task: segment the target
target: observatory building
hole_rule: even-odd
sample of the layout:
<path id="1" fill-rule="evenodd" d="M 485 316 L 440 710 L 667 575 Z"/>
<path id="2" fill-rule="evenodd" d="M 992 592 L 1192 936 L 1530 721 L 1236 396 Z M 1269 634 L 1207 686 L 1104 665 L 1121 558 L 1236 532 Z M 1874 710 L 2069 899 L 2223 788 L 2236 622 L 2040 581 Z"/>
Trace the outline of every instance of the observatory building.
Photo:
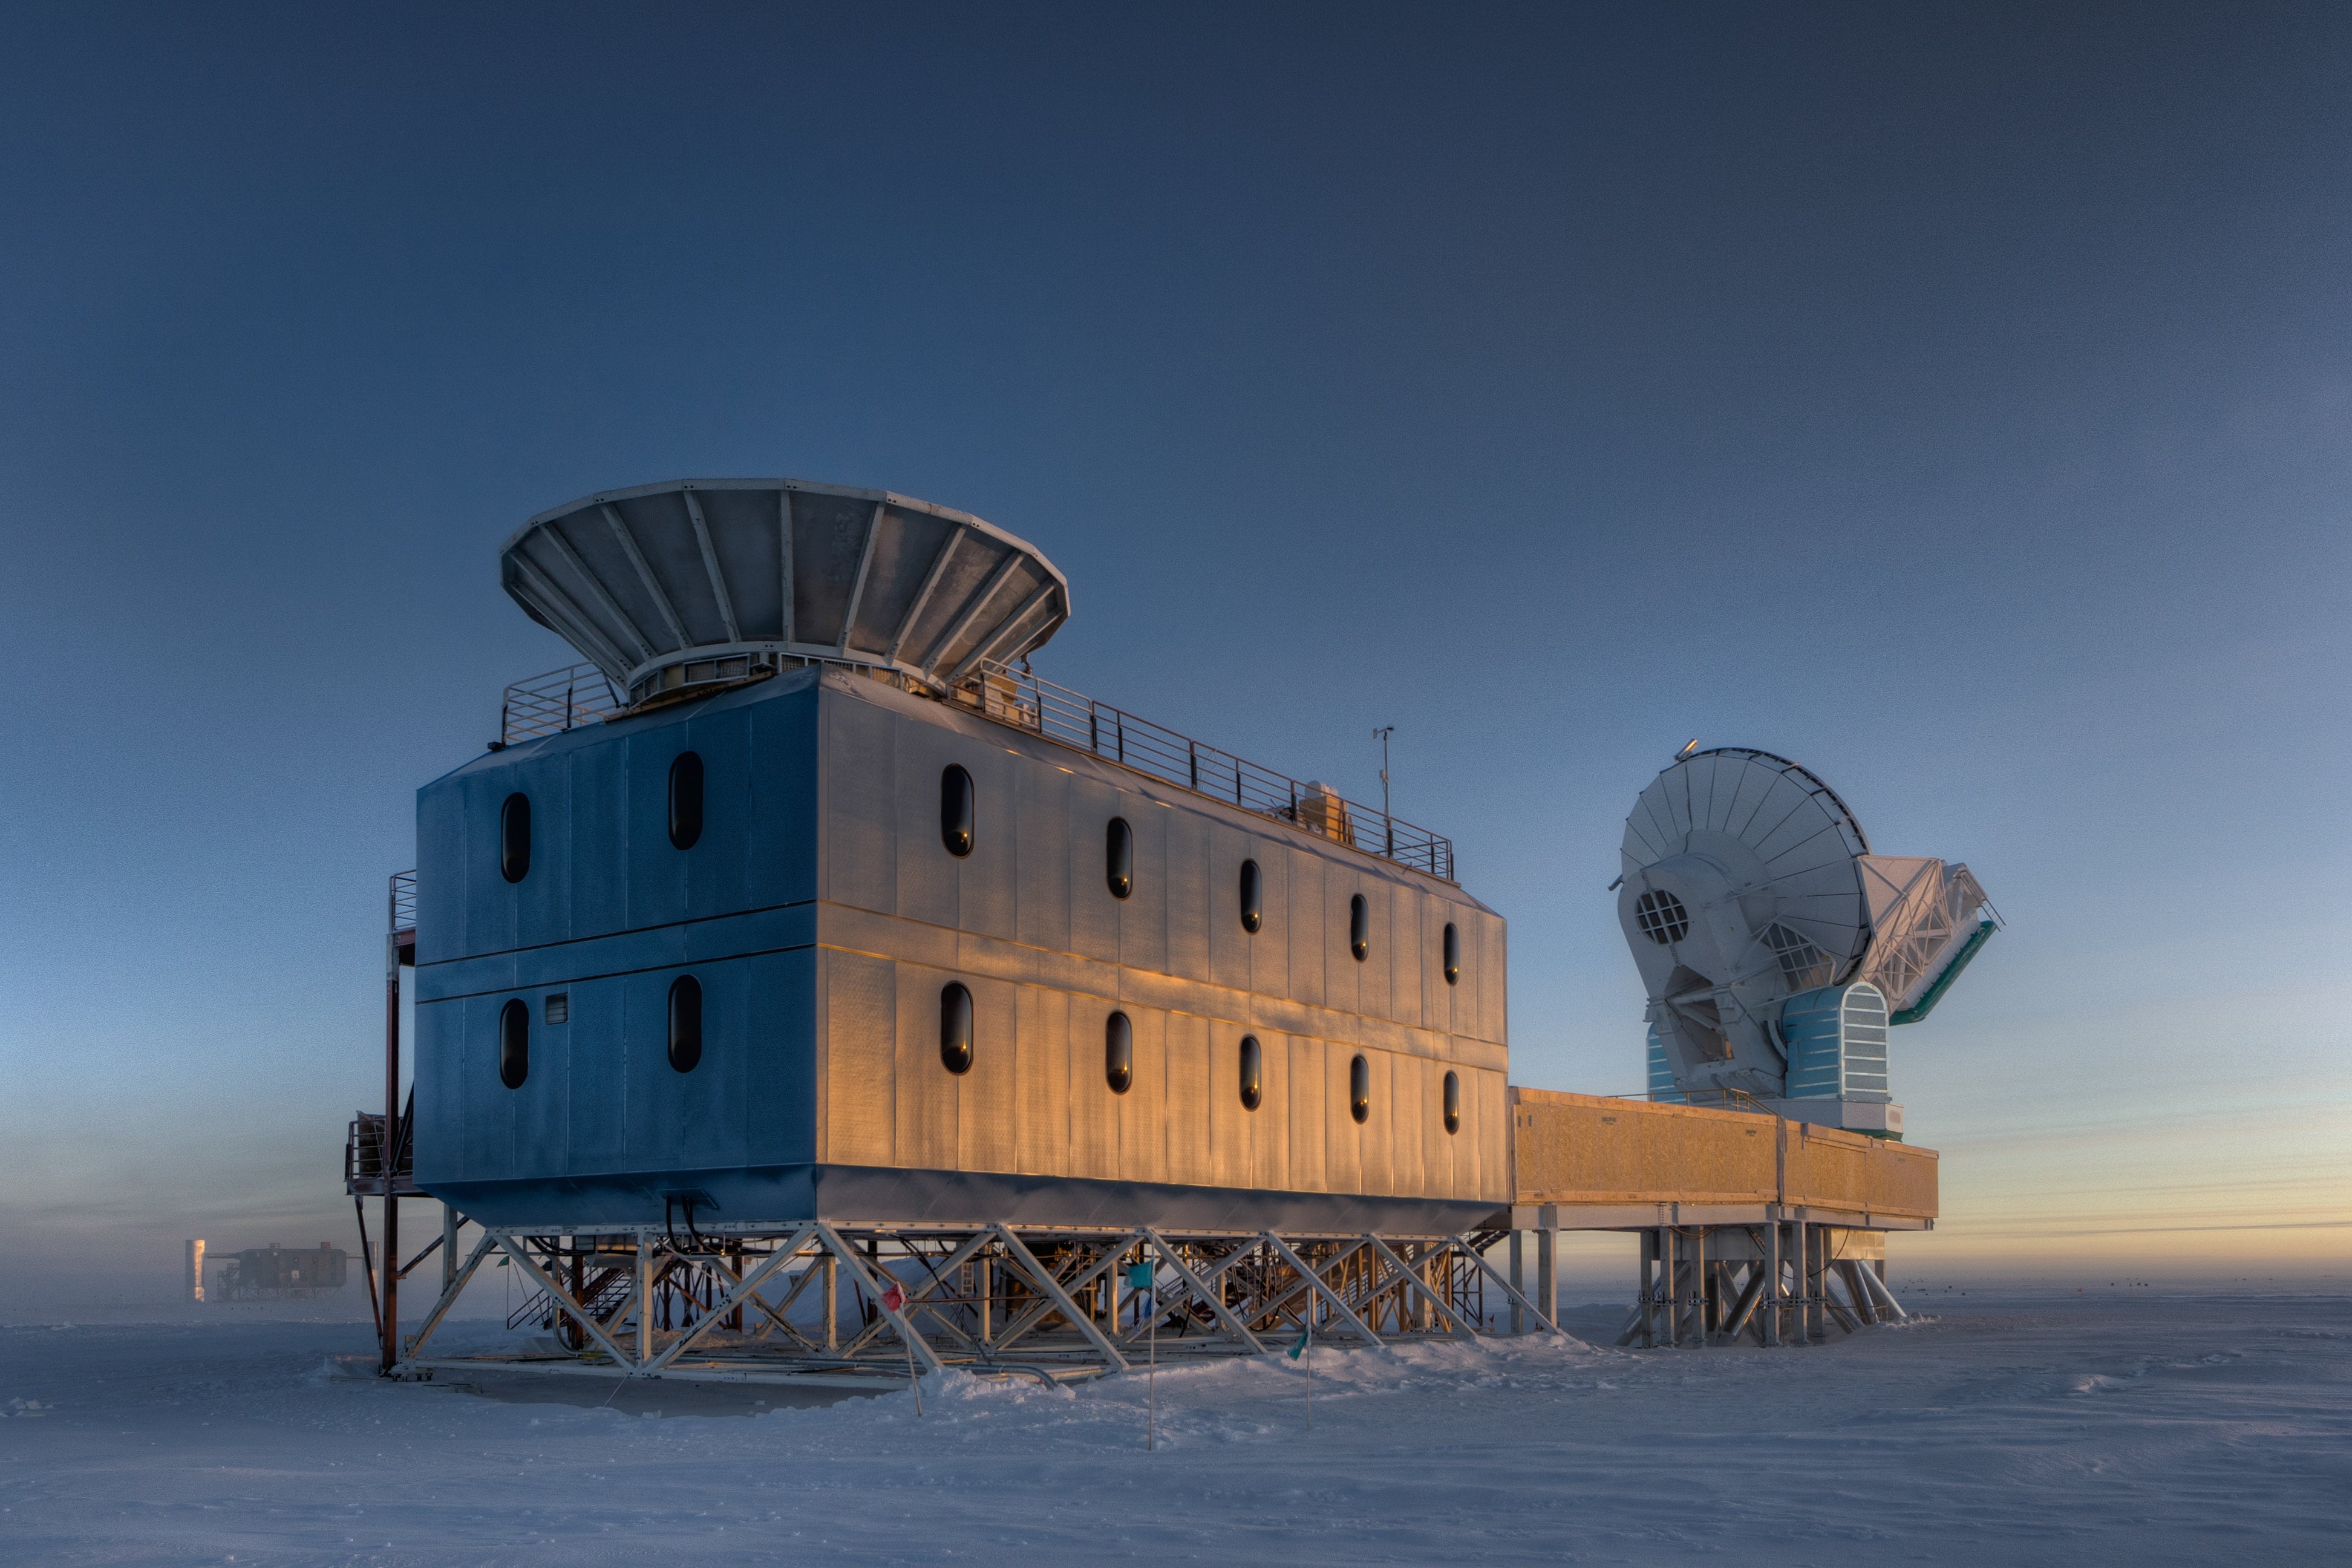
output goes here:
<path id="1" fill-rule="evenodd" d="M 504 549 L 509 593 L 592 658 L 626 704 L 604 721 L 500 746 L 419 793 L 415 1184 L 478 1218 L 558 1230 L 625 1224 L 934 1219 L 1458 1231 L 1507 1205 L 1505 922 L 1448 879 L 1451 849 L 1429 835 L 1370 820 L 1318 785 L 1282 787 L 1208 747 L 1169 758 L 1167 742 L 1093 704 L 1075 711 L 1016 667 L 1067 617 L 1067 584 L 1034 548 L 974 518 L 892 495 L 793 483 L 696 482 L 602 494 L 533 519 Z M 1082 749 L 1054 738 L 1057 722 L 1088 729 Z"/>
<path id="2" fill-rule="evenodd" d="M 1962 867 L 1875 857 L 1836 797 L 1794 764 L 1747 751 L 1681 759 L 1643 795 L 1627 835 L 1620 910 L 1652 997 L 1653 1094 L 1618 1100 L 1509 1087 L 1505 921 L 1461 886 L 1446 838 L 1038 678 L 1028 660 L 1070 616 L 1069 584 L 1034 546 L 972 516 L 891 493 L 787 480 L 694 480 L 603 492 L 531 518 L 500 552 L 506 591 L 588 661 L 508 688 L 497 742 L 417 793 L 417 869 L 394 878 L 386 972 L 385 1110 L 351 1125 L 346 1191 L 383 1200 L 380 1258 L 361 1228 L 386 1373 L 480 1364 L 424 1350 L 473 1275 L 495 1256 L 526 1289 L 509 1324 L 546 1327 L 560 1349 L 514 1364 L 590 1375 L 872 1380 L 948 1363 L 1055 1378 L 1124 1371 L 1139 1353 L 1256 1353 L 1301 1331 L 1380 1344 L 1385 1336 L 1557 1330 L 1553 1242 L 1562 1228 L 1640 1232 L 1643 1285 L 1629 1339 L 1668 1344 L 1814 1339 L 1898 1311 L 1872 1265 L 1879 1232 L 1933 1224 L 1935 1155 L 1903 1147 L 1885 1075 L 1885 1026 L 1925 1013 L 1990 929 L 1966 924 L 1982 897 Z M 438 1251 L 442 1291 L 414 1336 L 401 1332 L 398 1282 Z M 400 1202 L 439 1200 L 441 1237 L 402 1262 Z M 414 986 L 414 1087 L 404 1092 L 403 998 Z M 1520 1235 L 1538 1237 L 1534 1297 L 1524 1292 Z"/>

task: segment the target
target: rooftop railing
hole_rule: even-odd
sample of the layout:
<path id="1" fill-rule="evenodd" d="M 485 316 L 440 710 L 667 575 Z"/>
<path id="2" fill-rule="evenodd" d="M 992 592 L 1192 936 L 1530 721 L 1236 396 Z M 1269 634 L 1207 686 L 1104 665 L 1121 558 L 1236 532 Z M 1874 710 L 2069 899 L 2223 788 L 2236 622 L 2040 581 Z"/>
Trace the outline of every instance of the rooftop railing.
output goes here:
<path id="1" fill-rule="evenodd" d="M 416 870 L 411 869 L 392 874 L 389 889 L 389 931 L 395 934 L 404 931 L 413 931 L 416 924 Z"/>
<path id="2" fill-rule="evenodd" d="M 1139 772 L 1450 881 L 1454 879 L 1453 846 L 1446 837 L 1340 796 L 1325 785 L 1291 777 L 1036 677 L 1028 671 L 990 659 L 950 699 L 986 716 Z M 502 742 L 510 744 L 615 717 L 625 706 L 606 676 L 593 664 L 581 664 L 518 681 L 506 689 L 501 718 Z"/>
<path id="3" fill-rule="evenodd" d="M 1293 778 L 1009 666 L 988 660 L 974 684 L 957 689 L 956 700 L 1000 721 L 1126 767 L 1447 880 L 1454 879 L 1451 840 L 1373 808 L 1342 798 L 1324 785 Z"/>
<path id="4" fill-rule="evenodd" d="M 383 1114 L 362 1112 L 348 1125 L 345 1155 L 346 1192 L 352 1195 L 383 1195 L 388 1184 L 394 1196 L 417 1194 L 414 1182 L 414 1127 L 404 1115 L 391 1161 L 386 1160 Z"/>
<path id="5" fill-rule="evenodd" d="M 604 721 L 624 707 L 607 677 L 593 664 L 580 664 L 517 681 L 506 689 L 501 712 L 501 742 L 508 744 Z"/>

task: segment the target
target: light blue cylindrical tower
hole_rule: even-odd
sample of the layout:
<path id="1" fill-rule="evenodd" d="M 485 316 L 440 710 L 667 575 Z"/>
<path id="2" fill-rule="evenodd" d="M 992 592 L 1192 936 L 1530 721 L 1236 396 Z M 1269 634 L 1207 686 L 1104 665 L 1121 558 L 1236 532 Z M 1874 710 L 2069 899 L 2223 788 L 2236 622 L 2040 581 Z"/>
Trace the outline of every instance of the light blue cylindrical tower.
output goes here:
<path id="1" fill-rule="evenodd" d="M 1883 992 L 1866 981 L 1845 985 L 1819 988 L 1791 996 L 1782 1008 L 1780 1027 L 1788 1055 L 1786 1094 L 1790 1099 L 1824 1098 L 1882 1102 L 1889 1100 L 1887 1065 L 1888 1011 Z"/>

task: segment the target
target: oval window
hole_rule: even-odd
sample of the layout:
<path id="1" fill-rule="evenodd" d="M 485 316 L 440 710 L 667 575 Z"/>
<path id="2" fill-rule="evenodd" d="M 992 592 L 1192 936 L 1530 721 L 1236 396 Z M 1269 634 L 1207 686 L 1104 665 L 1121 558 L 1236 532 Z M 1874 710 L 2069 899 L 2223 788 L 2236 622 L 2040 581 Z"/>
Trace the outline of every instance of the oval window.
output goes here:
<path id="1" fill-rule="evenodd" d="M 1106 874 L 1108 889 L 1115 898 L 1123 900 L 1129 897 L 1133 889 L 1133 837 L 1129 824 L 1123 818 L 1114 817 L 1108 823 L 1106 834 Z"/>
<path id="2" fill-rule="evenodd" d="M 940 831 L 943 843 L 950 854 L 962 858 L 973 849 L 976 830 L 974 786 L 970 774 L 961 765 L 950 765 L 942 772 L 940 782 Z"/>
<path id="3" fill-rule="evenodd" d="M 1240 868 L 1239 889 L 1239 906 L 1241 925 L 1245 931 L 1254 934 L 1262 928 L 1263 880 L 1260 867 L 1255 859 L 1245 859 Z"/>
<path id="4" fill-rule="evenodd" d="M 1254 1111 L 1261 1106 L 1263 1096 L 1263 1054 L 1260 1043 L 1255 1036 L 1245 1036 L 1240 1044 L 1239 1089 L 1241 1101 L 1245 1109 Z"/>
<path id="5" fill-rule="evenodd" d="M 1442 1111 L 1444 1128 L 1448 1134 L 1457 1133 L 1461 1123 L 1460 1086 L 1458 1075 L 1450 1069 L 1444 1077 Z"/>
<path id="6" fill-rule="evenodd" d="M 973 1062 L 973 1004 L 971 993 L 962 984 L 950 982 L 940 992 L 940 1047 L 941 1063 L 950 1073 L 960 1075 L 969 1070 Z"/>
<path id="7" fill-rule="evenodd" d="M 1124 1094 L 1133 1086 L 1133 1039 L 1130 1019 L 1121 1011 L 1113 1011 L 1107 1018 L 1105 1035 L 1105 1072 L 1107 1084 L 1114 1093 Z"/>
<path id="8" fill-rule="evenodd" d="M 690 752 L 680 752 L 670 766 L 668 783 L 668 837 L 674 847 L 683 851 L 692 847 L 702 833 L 704 818 L 704 766 L 698 753 Z"/>
<path id="9" fill-rule="evenodd" d="M 667 998 L 668 1039 L 667 1057 L 672 1068 L 680 1073 L 689 1072 L 698 1065 L 702 1052 L 703 1026 L 702 1016 L 703 992 L 698 981 L 692 975 L 681 975 L 672 983 Z"/>
<path id="10" fill-rule="evenodd" d="M 1370 1107 L 1370 1081 L 1369 1065 L 1366 1058 L 1360 1053 L 1353 1058 L 1349 1071 L 1349 1109 L 1352 1119 L 1359 1124 L 1368 1121 Z"/>
<path id="11" fill-rule="evenodd" d="M 1366 899 L 1360 894 L 1352 897 L 1350 904 L 1349 929 L 1349 943 L 1352 955 L 1359 962 L 1366 961 L 1369 952 L 1369 906 Z"/>
<path id="12" fill-rule="evenodd" d="M 501 811 L 499 843 L 499 864 L 502 876 L 510 883 L 520 883 L 529 873 L 531 856 L 530 800 L 526 795 L 515 792 L 507 798 Z"/>
<path id="13" fill-rule="evenodd" d="M 520 999 L 512 999 L 504 1005 L 499 1016 L 499 1072 L 501 1082 L 509 1089 L 519 1089 L 526 1079 L 529 1068 L 529 1005 Z"/>
<path id="14" fill-rule="evenodd" d="M 1450 922 L 1444 927 L 1443 941 L 1443 973 L 1447 984 L 1458 984 L 1461 967 L 1458 927 Z"/>

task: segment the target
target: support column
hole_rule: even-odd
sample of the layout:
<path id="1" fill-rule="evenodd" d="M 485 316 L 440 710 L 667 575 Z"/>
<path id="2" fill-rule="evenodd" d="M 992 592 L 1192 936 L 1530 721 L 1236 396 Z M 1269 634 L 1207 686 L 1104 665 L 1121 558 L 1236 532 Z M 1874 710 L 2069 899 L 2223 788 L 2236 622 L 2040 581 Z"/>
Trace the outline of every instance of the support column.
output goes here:
<path id="1" fill-rule="evenodd" d="M 576 1232 L 569 1239 L 572 1255 L 569 1272 L 570 1297 L 576 1303 L 585 1305 L 587 1295 L 587 1259 L 582 1256 L 581 1239 Z M 573 1350 L 584 1349 L 590 1342 L 588 1337 L 569 1316 L 559 1311 L 555 1316 L 554 1324 L 559 1342 Z M 563 1276 L 559 1272 L 555 1277 L 561 1281 Z"/>
<path id="2" fill-rule="evenodd" d="M 1523 1233 L 1516 1228 L 1510 1232 L 1508 1241 L 1508 1279 L 1513 1291 L 1524 1295 L 1525 1289 Z M 1515 1300 L 1509 1306 L 1510 1332 L 1515 1336 L 1526 1332 L 1525 1311 Z"/>
<path id="3" fill-rule="evenodd" d="M 1654 1348 L 1656 1342 L 1656 1285 L 1655 1280 L 1659 1234 L 1655 1229 L 1644 1228 L 1637 1233 L 1640 1246 L 1638 1311 L 1639 1315 L 1638 1335 L 1642 1348 Z"/>
<path id="4" fill-rule="evenodd" d="M 400 1356 L 397 1293 L 400 1251 L 397 1218 L 397 1153 L 400 1144 L 399 1110 L 400 1041 L 399 1020 L 400 1000 L 399 952 L 394 936 L 387 935 L 385 1069 L 385 1104 L 383 1147 L 380 1161 L 383 1184 L 383 1207 L 381 1279 L 382 1313 L 381 1372 L 389 1373 Z"/>
<path id="5" fill-rule="evenodd" d="M 1660 1226 L 1652 1232 L 1659 1262 L 1659 1275 L 1655 1294 L 1663 1336 L 1664 1348 L 1675 1348 L 1677 1342 L 1677 1324 L 1675 1299 L 1676 1252 L 1675 1237 L 1671 1227 Z"/>
<path id="6" fill-rule="evenodd" d="M 1650 1232 L 1659 1266 L 1658 1278 L 1654 1294 L 1664 1348 L 1674 1348 L 1675 1342 L 1675 1321 L 1673 1304 L 1675 1268 L 1675 1246 L 1671 1228 L 1661 1226 Z"/>
<path id="7" fill-rule="evenodd" d="M 445 1204 L 443 1207 L 443 1219 L 441 1246 L 443 1286 L 444 1295 L 454 1285 L 458 1269 L 457 1252 L 457 1237 L 464 1222 L 462 1216 Z"/>
<path id="8" fill-rule="evenodd" d="M 1828 1328 L 1826 1264 L 1826 1228 L 1808 1222 L 1801 1226 L 1804 1237 L 1804 1310 L 1807 1342 L 1816 1345 L 1826 1342 Z"/>
<path id="9" fill-rule="evenodd" d="M 979 1340 L 984 1346 L 992 1342 L 993 1324 L 992 1300 L 993 1289 L 992 1261 L 984 1250 L 974 1265 L 974 1272 L 977 1284 Z"/>
<path id="10" fill-rule="evenodd" d="M 824 1345 L 827 1351 L 837 1351 L 839 1347 L 837 1314 L 837 1258 L 828 1250 L 823 1258 L 821 1266 L 823 1275 Z"/>
<path id="11" fill-rule="evenodd" d="M 1538 1231 L 1537 1285 L 1536 1308 L 1545 1319 L 1556 1324 L 1559 1320 L 1557 1263 L 1558 1230 L 1546 1226 Z"/>
<path id="12" fill-rule="evenodd" d="M 869 1234 L 866 1240 L 866 1270 L 880 1289 L 887 1289 L 879 1263 L 878 1237 Z M 877 1300 L 867 1304 L 864 1314 L 869 1321 L 878 1321 L 883 1313 Z"/>
<path id="13" fill-rule="evenodd" d="M 1701 1226 L 1691 1237 L 1691 1292 L 1690 1311 L 1696 1347 L 1703 1350 L 1709 1347 L 1711 1328 L 1708 1295 L 1707 1229 Z"/>
<path id="14" fill-rule="evenodd" d="M 1760 1328 L 1761 1343 L 1768 1349 L 1780 1344 L 1780 1313 L 1784 1292 L 1781 1280 L 1782 1251 L 1781 1246 L 1782 1226 L 1777 1218 L 1763 1228 L 1764 1271 L 1763 1289 L 1765 1293 L 1757 1310 L 1763 1314 Z"/>
<path id="15" fill-rule="evenodd" d="M 652 1357 L 653 1330 L 653 1276 L 649 1237 L 642 1230 L 637 1237 L 636 1278 L 636 1307 L 638 1321 L 637 1352 L 640 1365 L 649 1363 Z"/>

